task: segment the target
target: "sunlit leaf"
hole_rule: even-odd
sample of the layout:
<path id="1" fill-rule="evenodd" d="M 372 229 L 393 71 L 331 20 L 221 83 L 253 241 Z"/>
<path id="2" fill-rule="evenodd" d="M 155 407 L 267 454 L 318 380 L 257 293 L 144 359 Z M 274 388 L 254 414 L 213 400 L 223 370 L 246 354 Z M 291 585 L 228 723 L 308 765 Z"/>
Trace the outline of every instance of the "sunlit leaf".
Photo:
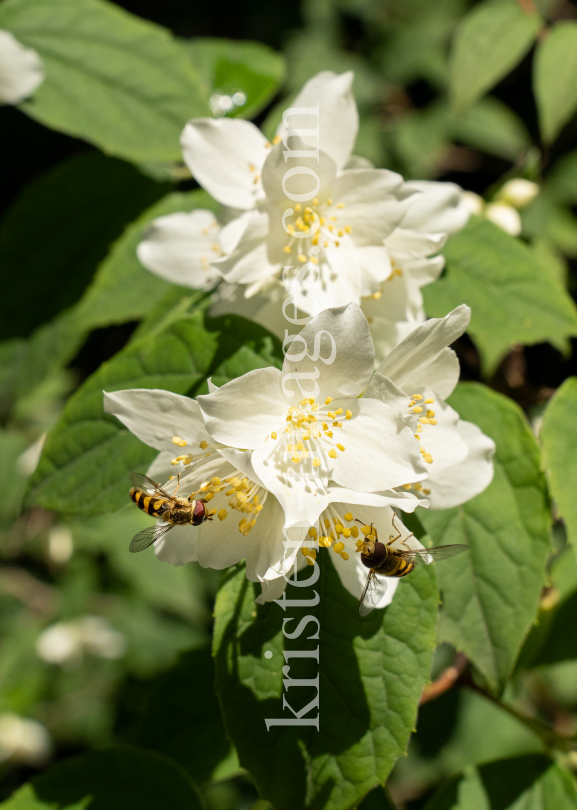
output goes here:
<path id="1" fill-rule="evenodd" d="M 44 61 L 46 79 L 32 98 L 20 107 L 43 124 L 96 144 L 104 151 L 135 161 L 180 161 L 179 136 L 187 120 L 194 116 L 210 114 L 197 73 L 178 44 L 166 30 L 132 15 L 104 0 L 5 0 L 0 9 L 0 27 L 9 30 L 24 44 L 35 49 Z"/>
<path id="2" fill-rule="evenodd" d="M 450 90 L 455 109 L 460 112 L 478 99 L 516 66 L 530 48 L 538 32 L 541 22 L 538 14 L 526 12 L 516 0 L 484 0 L 472 9 L 461 21 L 456 31 L 450 66 Z"/>
<path id="3" fill-rule="evenodd" d="M 484 371 L 490 375 L 509 348 L 516 343 L 533 344 L 551 339 L 577 335 L 577 308 L 563 286 L 553 283 L 531 248 L 504 232 L 491 222 L 473 216 L 465 229 L 451 238 L 443 250 L 447 265 L 446 272 L 440 280 L 424 288 L 425 305 L 429 316 L 443 316 L 460 304 L 467 303 L 473 308 L 469 330 L 480 352 Z"/>
<path id="4" fill-rule="evenodd" d="M 478 384 L 468 383 L 460 385 L 449 401 L 463 418 L 475 423 L 497 443 L 494 480 L 485 491 L 460 507 L 441 511 L 423 510 L 419 517 L 436 545 L 465 542 L 471 547 L 469 553 L 447 561 L 436 568 L 442 601 L 438 630 L 440 639 L 465 652 L 485 678 L 491 690 L 499 693 L 513 668 L 524 638 L 536 616 L 539 598 L 545 579 L 545 562 L 550 549 L 548 500 L 544 476 L 541 471 L 539 449 L 520 409 L 510 400 Z"/>
<path id="5" fill-rule="evenodd" d="M 569 120 L 577 109 L 577 22 L 568 20 L 556 23 L 548 31 L 546 36 L 537 48 L 534 66 L 534 91 L 536 97 L 542 134 L 545 141 L 552 142 L 561 129 Z"/>
<path id="6" fill-rule="evenodd" d="M 226 96 L 227 105 L 232 102 L 231 110 L 221 107 L 221 114 L 250 118 L 257 114 L 273 96 L 284 80 L 285 68 L 283 57 L 262 43 L 205 37 L 184 42 L 183 45 L 193 64 L 210 90 L 211 95 Z M 214 97 L 215 109 L 219 110 Z"/>
<path id="7" fill-rule="evenodd" d="M 263 798 L 269 800 L 277 810 L 323 807 L 327 810 L 343 810 L 355 806 L 368 791 L 385 781 L 397 757 L 404 751 L 415 720 L 419 695 L 430 674 L 437 600 L 433 571 L 423 567 L 401 582 L 391 605 L 384 611 L 376 610 L 363 620 L 359 617 L 356 600 L 344 589 L 327 554 L 321 554 L 319 580 L 311 587 L 289 587 L 288 599 L 313 599 L 313 589 L 321 596 L 318 605 L 281 607 L 273 602 L 259 607 L 254 601 L 259 589 L 247 581 L 242 567 L 225 575 L 215 609 L 216 688 L 222 705 L 226 728 L 238 751 L 240 763 L 250 771 Z M 293 713 L 282 705 L 285 698 L 296 713 L 313 701 L 318 691 L 313 684 L 283 688 L 283 664 L 285 678 L 315 679 L 319 673 L 320 712 L 318 732 L 315 727 L 271 725 L 268 731 L 265 719 L 295 718 Z M 290 650 L 315 652 L 318 646 L 319 659 L 290 657 Z M 289 639 L 282 633 L 294 633 L 301 620 L 309 616 L 295 639 Z M 302 718 L 315 718 L 318 710 L 313 707 Z M 313 617 L 319 622 L 319 641 L 313 638 L 318 626 Z"/>

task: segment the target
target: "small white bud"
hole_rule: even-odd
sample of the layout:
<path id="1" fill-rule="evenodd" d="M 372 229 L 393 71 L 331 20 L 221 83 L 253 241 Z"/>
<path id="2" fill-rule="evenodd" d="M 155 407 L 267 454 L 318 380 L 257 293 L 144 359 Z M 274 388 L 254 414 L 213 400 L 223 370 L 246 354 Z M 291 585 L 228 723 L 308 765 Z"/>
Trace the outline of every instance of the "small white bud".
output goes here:
<path id="1" fill-rule="evenodd" d="M 518 209 L 523 208 L 533 201 L 539 193 L 540 189 L 539 185 L 523 178 L 515 178 L 504 184 L 498 195 L 498 199 Z"/>
<path id="2" fill-rule="evenodd" d="M 495 202 L 487 205 L 484 212 L 486 217 L 496 225 L 506 232 L 514 236 L 518 236 L 521 232 L 522 228 L 521 218 L 517 210 L 510 205 L 500 202 Z"/>
<path id="3" fill-rule="evenodd" d="M 68 561 L 72 555 L 73 551 L 73 538 L 69 529 L 65 526 L 60 525 L 52 528 L 49 533 L 48 542 L 48 553 L 51 560 L 58 565 L 62 565 Z"/>
<path id="4" fill-rule="evenodd" d="M 475 193 L 470 191 L 463 191 L 461 196 L 462 201 L 471 214 L 479 215 L 482 214 L 484 206 L 484 201 L 482 197 Z"/>
<path id="5" fill-rule="evenodd" d="M 22 718 L 12 713 L 5 713 L 0 716 L 0 762 L 10 760 L 34 767 L 39 767 L 45 764 L 49 758 L 52 750 L 52 741 L 49 733 L 43 725 L 34 720 Z"/>
<path id="6" fill-rule="evenodd" d="M 80 662 L 82 658 L 82 643 L 79 631 L 74 622 L 65 623 L 61 622 L 46 628 L 39 636 L 36 643 L 36 652 L 41 659 L 49 663 L 58 664 L 63 664 L 71 662 Z"/>

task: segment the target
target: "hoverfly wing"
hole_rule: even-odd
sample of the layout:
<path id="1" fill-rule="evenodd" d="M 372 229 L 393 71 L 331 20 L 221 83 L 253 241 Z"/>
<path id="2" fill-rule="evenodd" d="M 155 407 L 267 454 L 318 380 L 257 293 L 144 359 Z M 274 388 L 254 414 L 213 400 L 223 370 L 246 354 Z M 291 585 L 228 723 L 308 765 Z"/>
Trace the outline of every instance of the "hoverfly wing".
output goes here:
<path id="1" fill-rule="evenodd" d="M 132 540 L 129 547 L 130 552 L 135 553 L 145 550 L 157 540 L 164 536 L 173 526 L 173 524 L 167 523 L 158 523 L 160 524 L 148 527 L 135 535 Z"/>
<path id="2" fill-rule="evenodd" d="M 165 491 L 157 484 L 145 475 L 135 472 L 131 472 L 129 475 L 129 479 L 132 487 L 146 492 L 150 495 L 156 495 L 171 500 L 172 496 Z"/>
<path id="3" fill-rule="evenodd" d="M 387 583 L 385 579 L 381 579 L 371 571 L 367 577 L 367 581 L 359 602 L 359 613 L 361 617 L 368 615 L 372 610 L 378 606 L 387 589 Z"/>
<path id="4" fill-rule="evenodd" d="M 429 564 L 443 560 L 463 552 L 469 550 L 469 546 L 464 544 L 452 544 L 429 548 L 424 548 L 419 550 L 403 551 L 396 552 L 405 559 L 411 561 L 416 564 Z"/>

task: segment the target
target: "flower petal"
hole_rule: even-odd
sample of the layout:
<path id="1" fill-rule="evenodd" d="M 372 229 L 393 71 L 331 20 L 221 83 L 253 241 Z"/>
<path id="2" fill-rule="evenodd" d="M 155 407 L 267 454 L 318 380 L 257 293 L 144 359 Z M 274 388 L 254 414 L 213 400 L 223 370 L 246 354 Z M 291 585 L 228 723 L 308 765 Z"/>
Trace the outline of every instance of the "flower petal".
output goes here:
<path id="1" fill-rule="evenodd" d="M 263 447 L 272 432 L 284 430 L 287 408 L 280 390 L 281 372 L 273 367 L 254 370 L 225 384 L 211 394 L 201 396 L 197 398 L 208 432 L 218 441 L 235 448 L 254 449 Z"/>
<path id="2" fill-rule="evenodd" d="M 188 397 L 157 389 L 130 389 L 116 392 L 104 392 L 104 412 L 115 415 L 130 431 L 146 444 L 160 451 L 172 452 L 177 456 L 180 448 L 172 442 L 173 437 L 181 438 L 196 450 L 201 441 L 206 441 L 210 444 L 212 440 L 205 427 L 200 409 L 196 401 Z"/>
<path id="3" fill-rule="evenodd" d="M 219 277 L 218 272 L 211 268 L 210 262 L 219 257 L 220 251 L 217 240 L 219 229 L 219 225 L 212 211 L 198 210 L 189 213 L 177 213 L 156 219 L 151 223 L 137 249 L 138 258 L 144 266 L 162 278 L 179 285 L 191 287 L 195 289 L 210 289 Z"/>
<path id="4" fill-rule="evenodd" d="M 446 468 L 458 464 L 467 456 L 467 446 L 459 433 L 458 426 L 460 419 L 459 414 L 441 399 L 433 396 L 433 392 L 427 389 L 422 389 L 422 394 L 425 400 L 434 398 L 434 402 L 420 407 L 432 410 L 436 424 L 432 425 L 428 421 L 424 423 L 420 422 L 421 432 L 419 433 L 421 446 L 424 451 L 432 457 L 432 462 L 427 464 L 427 470 L 430 478 Z"/>
<path id="5" fill-rule="evenodd" d="M 307 82 L 292 103 L 291 109 L 302 108 L 318 108 L 318 116 L 314 114 L 291 113 L 284 119 L 292 129 L 310 129 L 315 130 L 318 125 L 319 137 L 314 134 L 304 138 L 309 147 L 314 149 L 318 146 L 332 158 L 340 170 L 349 160 L 355 141 L 358 129 L 358 113 L 352 90 L 352 84 L 354 75 L 351 71 L 338 75 L 330 71 L 322 71 Z M 286 132 L 287 126 L 282 122 L 276 133 L 281 136 Z M 296 149 L 291 138 L 288 142 L 289 148 Z"/>
<path id="6" fill-rule="evenodd" d="M 0 30 L 0 102 L 12 104 L 17 104 L 32 95 L 44 79 L 44 70 L 42 61 L 38 53 L 34 50 L 24 46 L 9 32 L 5 30 Z"/>
<path id="7" fill-rule="evenodd" d="M 334 399 L 357 397 L 367 385 L 372 375 L 374 352 L 372 341 L 366 318 L 356 303 L 325 310 L 310 320 L 290 346 L 285 356 L 282 373 L 282 388 L 287 401 L 294 404 L 306 396 L 314 397 L 322 404 L 329 395 Z M 319 393 L 305 393 L 312 390 L 315 385 Z"/>
<path id="8" fill-rule="evenodd" d="M 447 509 L 461 505 L 483 491 L 491 482 L 494 473 L 493 456 L 496 448 L 493 440 L 488 437 L 474 424 L 461 419 L 456 427 L 460 436 L 467 446 L 467 455 L 460 463 L 447 467 L 438 473 L 432 471 L 430 478 L 427 482 L 427 486 L 430 490 L 429 500 L 433 509 Z"/>
<path id="9" fill-rule="evenodd" d="M 346 503 L 350 505 L 361 505 L 379 508 L 390 506 L 399 508 L 405 512 L 412 513 L 419 506 L 427 509 L 429 501 L 419 497 L 411 492 L 404 490 L 399 491 L 393 490 L 371 493 L 359 492 L 330 483 L 328 490 L 329 503 Z"/>
<path id="10" fill-rule="evenodd" d="M 285 147 L 281 141 L 271 149 L 262 169 L 262 183 L 268 201 L 276 201 L 281 207 L 281 215 L 285 208 L 294 208 L 295 202 L 305 204 L 316 196 L 323 201 L 327 198 L 334 184 L 337 170 L 334 160 L 325 152 L 320 150 L 317 157 L 299 157 L 297 166 L 288 165 L 284 155 Z M 291 137 L 291 148 L 296 151 L 307 151 L 311 148 L 300 137 Z"/>
<path id="11" fill-rule="evenodd" d="M 427 380 L 427 385 L 440 396 L 447 396 L 445 379 L 444 391 L 440 391 L 435 380 L 429 372 L 430 365 L 451 343 L 464 333 L 469 322 L 471 310 L 468 306 L 462 304 L 442 319 L 430 319 L 409 334 L 386 358 L 379 368 L 379 372 L 388 377 L 407 393 L 411 393 L 419 381 Z M 445 352 L 441 365 L 444 369 L 450 362 Z M 435 368 L 436 373 L 440 372 L 440 368 Z"/>
<path id="12" fill-rule="evenodd" d="M 184 160 L 196 180 L 218 201 L 227 206 L 240 209 L 252 209 L 263 195 L 260 179 L 261 171 L 269 149 L 267 140 L 255 125 L 241 119 L 224 118 L 219 120 L 207 118 L 196 118 L 187 123 L 181 136 L 181 143 Z"/>
<path id="13" fill-rule="evenodd" d="M 183 565 L 197 560 L 197 546 L 199 535 L 199 527 L 189 526 L 175 526 L 167 532 L 164 537 L 156 541 L 154 545 L 155 552 L 159 560 L 177 566 Z"/>
<path id="14" fill-rule="evenodd" d="M 269 260 L 267 249 L 268 223 L 268 214 L 258 211 L 249 211 L 237 219 L 236 226 L 243 228 L 234 247 L 225 257 L 212 261 L 214 266 L 222 276 L 230 283 L 239 283 L 248 284 L 265 277 L 274 275 L 280 269 L 280 265 L 272 265 Z"/>
<path id="15" fill-rule="evenodd" d="M 334 406 L 352 411 L 352 419 L 342 421 L 342 427 L 334 429 L 335 439 L 346 449 L 337 453 L 331 478 L 344 487 L 363 492 L 375 492 L 385 490 L 424 479 L 427 474 L 412 430 L 398 417 L 392 408 L 377 400 L 363 398 L 359 400 L 335 401 Z"/>
<path id="16" fill-rule="evenodd" d="M 410 401 L 410 397 L 394 384 L 391 380 L 376 372 L 373 376 L 362 398 L 379 400 L 390 407 L 394 410 L 398 418 L 402 419 L 414 432 L 417 426 L 417 421 L 415 416 L 406 416 Z"/>
<path id="17" fill-rule="evenodd" d="M 452 234 L 462 229 L 468 221 L 470 212 L 462 197 L 462 189 L 456 184 L 444 182 L 426 181 L 409 181 L 404 184 L 403 188 L 406 192 L 415 193 L 412 198 L 412 202 L 403 221 L 403 228 L 412 229 L 432 234 L 441 232 Z"/>
<path id="18" fill-rule="evenodd" d="M 284 530 L 312 526 L 328 504 L 327 488 L 328 484 L 327 471 L 322 467 L 317 469 L 312 466 L 310 459 L 298 464 L 293 463 L 286 451 L 283 443 L 278 441 L 252 453 L 252 463 L 256 473 L 265 486 L 278 500 L 284 511 L 285 517 Z M 290 534 L 291 541 L 295 536 L 294 532 Z"/>
<path id="19" fill-rule="evenodd" d="M 411 199 L 399 199 L 397 193 L 402 183 L 401 176 L 388 170 L 376 169 L 356 169 L 346 171 L 336 179 L 333 188 L 333 205 L 326 209 L 326 216 L 336 216 L 335 227 L 349 226 L 353 240 L 357 246 L 370 245 L 380 245 L 402 221 Z"/>

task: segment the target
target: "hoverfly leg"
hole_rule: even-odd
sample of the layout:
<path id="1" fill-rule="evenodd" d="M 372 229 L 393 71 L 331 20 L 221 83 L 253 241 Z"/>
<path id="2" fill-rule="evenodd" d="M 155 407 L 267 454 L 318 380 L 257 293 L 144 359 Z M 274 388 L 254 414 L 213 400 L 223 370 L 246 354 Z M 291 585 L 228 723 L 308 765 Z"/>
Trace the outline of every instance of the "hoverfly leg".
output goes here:
<path id="1" fill-rule="evenodd" d="M 177 495 L 176 494 L 179 488 L 180 482 L 180 473 L 178 473 L 177 476 L 177 485 L 173 494 L 172 493 L 173 497 Z"/>
<path id="2" fill-rule="evenodd" d="M 392 524 L 394 529 L 398 532 L 397 536 L 393 537 L 392 534 L 389 538 L 387 545 L 390 545 L 401 538 L 401 532 L 395 524 L 395 520 L 396 514 L 394 514 L 392 520 Z M 414 533 L 411 532 L 407 537 L 401 540 L 401 544 L 409 551 L 412 549 L 406 544 L 406 540 L 411 536 L 414 536 Z"/>

